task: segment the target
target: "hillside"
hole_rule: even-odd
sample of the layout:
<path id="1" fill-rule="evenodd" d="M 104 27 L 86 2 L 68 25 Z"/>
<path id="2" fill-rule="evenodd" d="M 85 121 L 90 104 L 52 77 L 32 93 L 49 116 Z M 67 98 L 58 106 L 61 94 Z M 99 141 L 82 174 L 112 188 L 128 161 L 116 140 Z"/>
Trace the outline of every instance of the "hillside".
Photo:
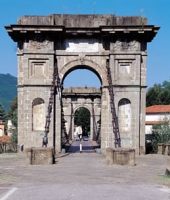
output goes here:
<path id="1" fill-rule="evenodd" d="M 9 74 L 0 74 L 0 102 L 4 107 L 5 111 L 8 111 L 10 106 L 10 104 L 14 99 L 17 95 L 17 78 Z"/>

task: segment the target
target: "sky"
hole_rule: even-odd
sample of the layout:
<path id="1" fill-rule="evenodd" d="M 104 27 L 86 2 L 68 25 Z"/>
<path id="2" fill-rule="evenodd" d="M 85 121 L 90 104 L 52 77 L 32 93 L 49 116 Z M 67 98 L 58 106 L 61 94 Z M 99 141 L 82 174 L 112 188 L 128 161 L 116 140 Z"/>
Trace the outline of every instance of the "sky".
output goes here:
<path id="1" fill-rule="evenodd" d="M 148 43 L 147 52 L 148 52 L 147 63 L 147 86 L 152 87 L 156 83 L 161 83 L 165 80 L 170 81 L 170 19 L 170 0 L 33 0 L 0 0 L 0 70 L 0 74 L 6 74 L 8 73 L 14 76 L 17 76 L 17 59 L 16 52 L 17 46 L 8 35 L 4 27 L 13 24 L 17 24 L 17 19 L 26 15 L 40 15 L 61 14 L 114 14 L 117 16 L 140 16 L 148 18 L 148 24 L 160 27 L 160 29 L 156 36 L 151 43 Z M 64 87 L 79 86 L 91 86 L 100 87 L 100 82 L 97 77 L 93 73 L 86 70 L 82 71 L 78 70 L 70 73 L 66 78 L 64 83 Z M 88 80 L 81 77 L 85 77 L 85 74 L 88 78 Z"/>

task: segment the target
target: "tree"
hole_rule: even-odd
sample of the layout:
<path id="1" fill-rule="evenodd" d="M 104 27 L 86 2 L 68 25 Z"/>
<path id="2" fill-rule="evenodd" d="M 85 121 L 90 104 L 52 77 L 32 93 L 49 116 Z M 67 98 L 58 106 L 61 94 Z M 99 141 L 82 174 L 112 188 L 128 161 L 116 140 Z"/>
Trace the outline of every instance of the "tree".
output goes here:
<path id="1" fill-rule="evenodd" d="M 169 92 L 166 88 L 165 90 L 162 90 L 159 96 L 159 100 L 161 105 L 169 105 L 170 103 L 170 90 Z"/>
<path id="2" fill-rule="evenodd" d="M 0 121 L 1 121 L 5 122 L 6 120 L 6 113 L 4 109 L 4 108 L 0 102 Z"/>
<path id="3" fill-rule="evenodd" d="M 146 105 L 147 107 L 150 106 L 157 104 L 158 100 L 157 99 L 158 95 L 154 87 L 151 88 L 150 87 L 146 95 Z"/>
<path id="4" fill-rule="evenodd" d="M 17 100 L 17 96 L 12 103 L 11 101 L 10 108 L 8 114 L 8 120 L 9 118 L 12 122 L 12 123 L 15 127 L 15 129 L 11 136 L 11 142 L 15 145 L 17 145 L 18 141 L 18 111 Z"/>
<path id="5" fill-rule="evenodd" d="M 148 89 L 148 91 L 146 95 L 146 106 L 149 107 L 147 106 L 158 105 L 169 105 L 170 103 L 170 86 L 169 88 L 170 82 L 164 81 L 162 85 L 160 84 L 154 84 L 154 86 Z"/>
<path id="6" fill-rule="evenodd" d="M 90 128 L 90 114 L 89 110 L 83 107 L 79 109 L 75 112 L 74 124 L 78 126 L 82 126 L 83 134 L 87 134 L 87 130 L 88 132 Z"/>
<path id="7" fill-rule="evenodd" d="M 168 120 L 166 118 L 162 124 L 154 125 L 153 124 L 152 130 L 152 134 L 148 135 L 147 138 L 149 140 L 152 142 L 152 148 L 154 153 L 157 153 L 158 147 L 158 143 L 170 143 L 170 121 Z"/>
<path id="8" fill-rule="evenodd" d="M 17 106 L 17 97 L 15 97 L 13 101 L 12 103 L 11 101 L 10 108 L 8 114 L 8 120 L 9 118 L 12 122 L 12 123 L 16 128 L 18 126 L 17 119 L 17 115 L 18 111 Z"/>
<path id="9" fill-rule="evenodd" d="M 168 81 L 164 81 L 162 84 L 162 88 L 167 90 L 170 91 L 170 82 Z"/>

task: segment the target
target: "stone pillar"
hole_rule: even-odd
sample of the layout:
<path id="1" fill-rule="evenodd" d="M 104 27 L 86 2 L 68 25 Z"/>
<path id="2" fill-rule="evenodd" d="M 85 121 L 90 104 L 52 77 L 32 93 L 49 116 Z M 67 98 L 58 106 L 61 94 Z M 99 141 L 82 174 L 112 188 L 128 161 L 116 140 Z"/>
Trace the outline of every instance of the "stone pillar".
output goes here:
<path id="1" fill-rule="evenodd" d="M 101 113 L 101 150 L 102 154 L 106 155 L 105 154 L 106 152 L 106 148 L 111 146 L 109 144 L 113 141 L 109 141 L 109 135 L 110 137 L 109 131 L 110 115 L 111 111 L 110 113 L 109 105 L 110 107 L 109 102 L 109 97 L 108 88 L 103 88 L 102 90 Z"/>
<path id="2" fill-rule="evenodd" d="M 138 59 L 140 63 L 140 82 L 141 86 L 140 93 L 140 139 L 139 137 L 140 143 L 139 150 L 139 154 L 145 154 L 145 122 L 146 100 L 146 64 L 147 54 L 144 50 L 141 54 L 140 58 L 138 58 Z M 140 61 L 142 60 L 143 62 Z"/>
<path id="3" fill-rule="evenodd" d="M 165 143 L 167 144 L 164 144 L 164 148 L 162 149 L 164 149 L 163 153 L 166 155 L 169 155 L 170 144 L 169 143 Z"/>
<path id="4" fill-rule="evenodd" d="M 147 89 L 143 88 L 142 88 L 140 92 L 141 98 L 140 103 L 141 103 L 140 107 L 141 105 L 140 116 L 140 136 L 139 140 L 140 138 L 139 154 L 140 154 L 144 155 L 145 153 L 145 125 L 144 127 L 145 123 L 145 115 L 146 105 L 145 107 L 146 103 L 146 92 L 145 90 Z"/>
<path id="5" fill-rule="evenodd" d="M 157 154 L 163 154 L 163 149 L 164 143 L 158 143 L 158 150 Z"/>
<path id="6" fill-rule="evenodd" d="M 31 157 L 31 148 L 27 148 L 25 151 L 27 159 L 27 163 L 30 164 L 32 164 Z"/>
<path id="7" fill-rule="evenodd" d="M 94 138 L 93 137 L 93 119 L 91 114 L 90 121 L 90 139 Z"/>
<path id="8" fill-rule="evenodd" d="M 59 94 L 57 94 L 56 97 L 56 118 L 55 122 L 56 132 L 56 141 L 55 145 L 56 147 L 56 151 L 61 152 L 61 133 L 62 135 L 61 130 L 61 109 L 59 97 Z"/>

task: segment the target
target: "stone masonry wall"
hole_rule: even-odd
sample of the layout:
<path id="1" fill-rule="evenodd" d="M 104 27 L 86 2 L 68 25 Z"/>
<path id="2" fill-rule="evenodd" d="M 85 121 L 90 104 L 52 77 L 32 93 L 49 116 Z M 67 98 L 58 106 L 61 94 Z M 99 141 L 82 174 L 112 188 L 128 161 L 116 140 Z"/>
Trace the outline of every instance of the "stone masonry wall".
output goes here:
<path id="1" fill-rule="evenodd" d="M 24 148 L 31 147 L 40 147 L 44 130 L 38 130 L 38 128 L 42 129 L 43 114 L 47 107 L 55 60 L 57 61 L 59 76 L 62 84 L 67 75 L 76 69 L 88 69 L 95 73 L 101 82 L 101 150 L 105 155 L 106 147 L 114 147 L 114 139 L 110 102 L 110 98 L 108 90 L 108 85 L 106 63 L 109 62 L 114 89 L 115 109 L 121 125 L 120 129 L 120 133 L 122 141 L 122 147 L 134 148 L 137 154 L 145 153 L 145 133 L 144 129 L 145 125 L 146 73 L 147 42 L 151 41 L 160 28 L 152 25 L 147 25 L 147 19 L 139 16 L 133 16 L 129 17 L 110 15 L 67 15 L 53 14 L 48 16 L 25 16 L 18 19 L 18 24 L 5 27 L 8 33 L 13 40 L 18 43 L 18 48 L 17 52 L 18 60 L 18 139 L 19 145 L 24 145 Z M 61 150 L 61 110 L 59 96 L 56 94 L 55 110 L 56 116 L 56 120 L 53 125 L 53 117 L 51 121 L 48 146 L 53 146 L 53 129 L 55 126 L 56 132 L 56 139 L 55 143 L 57 152 Z M 42 118 L 41 125 L 36 125 Z M 36 119 L 39 114 L 40 118 Z"/>

